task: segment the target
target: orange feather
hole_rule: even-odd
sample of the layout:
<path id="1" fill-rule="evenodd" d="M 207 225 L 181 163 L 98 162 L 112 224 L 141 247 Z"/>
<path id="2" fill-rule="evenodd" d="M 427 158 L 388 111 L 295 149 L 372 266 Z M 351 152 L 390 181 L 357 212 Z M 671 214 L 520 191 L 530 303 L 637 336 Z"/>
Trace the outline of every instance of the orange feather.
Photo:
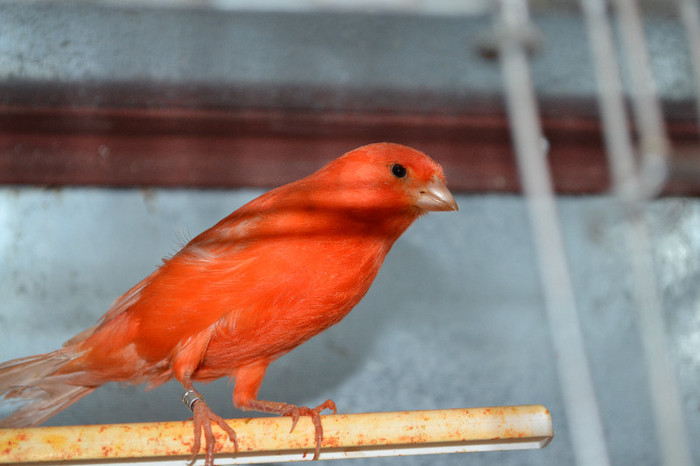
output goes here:
<path id="1" fill-rule="evenodd" d="M 364 297 L 394 242 L 420 215 L 430 210 L 456 210 L 457 206 L 446 187 L 442 168 L 422 153 L 401 145 L 384 143 L 365 146 L 345 154 L 308 177 L 273 190 L 248 203 L 196 237 L 151 274 L 118 299 L 97 326 L 82 333 L 55 352 L 0 364 L 0 392 L 7 398 L 23 398 L 29 403 L 0 423 L 4 426 L 34 425 L 41 422 L 103 384 L 112 381 L 158 385 L 174 377 L 189 389 L 192 381 L 207 381 L 226 376 L 236 377 L 234 404 L 241 409 L 255 409 L 292 415 L 288 404 L 256 401 L 257 393 L 269 363 L 342 319 Z"/>

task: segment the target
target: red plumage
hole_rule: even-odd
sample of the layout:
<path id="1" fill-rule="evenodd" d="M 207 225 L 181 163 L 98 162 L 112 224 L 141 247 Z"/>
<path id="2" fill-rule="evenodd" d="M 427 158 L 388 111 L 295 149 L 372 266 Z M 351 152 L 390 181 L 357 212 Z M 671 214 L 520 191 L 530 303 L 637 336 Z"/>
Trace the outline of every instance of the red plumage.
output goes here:
<path id="1" fill-rule="evenodd" d="M 456 210 L 457 206 L 446 187 L 441 167 L 422 153 L 396 144 L 381 143 L 365 146 L 345 154 L 308 177 L 273 190 L 248 203 L 193 239 L 151 274 L 118 299 L 97 326 L 78 335 L 56 352 L 10 361 L 0 365 L 0 393 L 6 398 L 22 398 L 28 403 L 0 423 L 1 427 L 37 425 L 108 381 L 146 383 L 154 387 L 174 377 L 192 391 L 192 381 L 208 381 L 225 376 L 236 377 L 233 400 L 236 407 L 295 416 L 311 414 L 316 425 L 319 446 L 322 433 L 318 412 L 324 408 L 336 409 L 330 400 L 314 410 L 255 399 L 269 363 L 342 319 L 364 297 L 393 243 L 420 215 L 429 210 Z M 207 463 L 212 464 L 214 442 L 210 426 L 211 420 L 226 428 L 201 399 L 194 404 L 196 445 L 194 454 L 199 448 L 199 429 L 204 428 L 207 441 Z"/>

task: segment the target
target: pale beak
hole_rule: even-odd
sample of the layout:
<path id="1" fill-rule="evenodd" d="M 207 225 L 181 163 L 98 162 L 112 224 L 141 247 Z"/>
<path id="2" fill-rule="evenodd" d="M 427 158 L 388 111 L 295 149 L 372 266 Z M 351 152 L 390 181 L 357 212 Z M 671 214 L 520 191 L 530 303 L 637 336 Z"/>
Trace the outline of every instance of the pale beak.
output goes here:
<path id="1" fill-rule="evenodd" d="M 420 191 L 416 206 L 426 211 L 458 211 L 458 206 L 453 196 L 444 183 L 435 175 Z"/>

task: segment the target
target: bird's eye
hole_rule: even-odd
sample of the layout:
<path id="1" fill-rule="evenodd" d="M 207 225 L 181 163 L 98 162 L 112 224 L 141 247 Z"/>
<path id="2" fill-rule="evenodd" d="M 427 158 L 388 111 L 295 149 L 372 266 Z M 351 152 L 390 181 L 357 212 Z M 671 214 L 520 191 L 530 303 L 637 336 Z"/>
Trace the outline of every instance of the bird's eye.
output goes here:
<path id="1" fill-rule="evenodd" d="M 406 176 L 407 172 L 406 168 L 403 165 L 396 163 L 391 166 L 391 171 L 394 176 L 398 178 L 402 178 Z"/>

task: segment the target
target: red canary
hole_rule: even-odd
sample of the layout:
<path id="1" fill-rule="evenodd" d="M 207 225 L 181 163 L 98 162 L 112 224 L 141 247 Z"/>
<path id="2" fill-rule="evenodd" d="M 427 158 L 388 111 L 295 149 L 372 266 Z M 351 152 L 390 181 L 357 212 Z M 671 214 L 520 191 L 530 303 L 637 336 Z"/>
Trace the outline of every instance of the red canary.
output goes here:
<path id="1" fill-rule="evenodd" d="M 310 416 L 316 428 L 316 459 L 323 435 L 319 412 L 336 407 L 330 399 L 314 409 L 256 399 L 268 364 L 340 320 L 364 297 L 394 242 L 420 216 L 428 211 L 456 211 L 458 206 L 446 186 L 442 168 L 423 153 L 398 144 L 381 143 L 364 146 L 343 155 L 310 176 L 262 194 L 190 241 L 186 246 L 117 300 L 96 326 L 81 333 L 54 352 L 8 361 L 0 365 L 0 395 L 6 399 L 14 398 L 26 403 L 0 423 L 2 427 L 36 426 L 107 382 L 146 383 L 152 388 L 176 377 L 186 389 L 184 400 L 193 411 L 194 431 L 193 456 L 199 451 L 202 430 L 206 441 L 206 465 L 212 465 L 215 441 L 210 424 L 217 423 L 237 445 L 234 431 L 221 418 L 214 414 L 193 387 L 193 381 L 210 381 L 224 376 L 235 377 L 233 402 L 236 408 L 292 416 L 295 424 L 300 416 Z"/>

